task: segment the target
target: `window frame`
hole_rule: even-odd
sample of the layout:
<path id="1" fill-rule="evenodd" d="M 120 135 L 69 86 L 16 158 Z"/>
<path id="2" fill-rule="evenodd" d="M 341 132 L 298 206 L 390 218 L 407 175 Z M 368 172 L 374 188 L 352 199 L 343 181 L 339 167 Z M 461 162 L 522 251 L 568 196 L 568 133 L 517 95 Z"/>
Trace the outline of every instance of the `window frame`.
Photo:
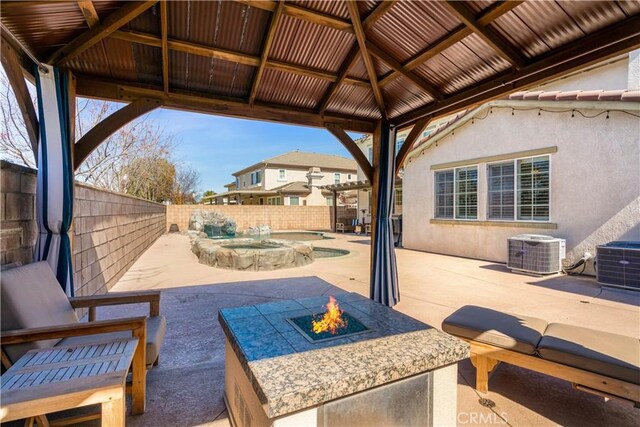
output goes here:
<path id="1" fill-rule="evenodd" d="M 334 175 L 334 184 L 340 184 L 341 182 L 341 173 L 337 172 L 335 172 Z"/>
<path id="2" fill-rule="evenodd" d="M 298 196 L 289 196 L 289 206 L 300 206 L 300 197 Z M 297 203 L 296 204 L 292 204 L 292 199 L 295 199 Z"/>
<path id="3" fill-rule="evenodd" d="M 486 164 L 487 193 L 486 208 L 486 221 L 497 222 L 542 223 L 551 223 L 552 215 L 552 187 L 551 183 L 552 173 L 552 156 L 548 154 L 544 154 L 540 155 L 537 155 L 513 158 L 513 159 L 490 163 Z M 548 215 L 547 219 L 542 220 L 531 218 L 533 219 L 518 219 L 518 192 L 520 188 L 518 180 L 518 161 L 546 157 L 548 162 Z M 488 171 L 490 166 L 505 164 L 512 163 L 514 172 L 514 200 L 513 205 L 514 213 L 512 219 L 493 219 L 489 218 L 490 201 L 489 197 L 490 189 L 489 175 Z"/>
<path id="4" fill-rule="evenodd" d="M 286 181 L 287 177 L 286 169 L 278 169 L 278 181 Z M 283 172 L 282 177 L 280 172 Z"/>
<path id="5" fill-rule="evenodd" d="M 447 168 L 434 170 L 432 174 L 433 184 L 433 218 L 441 220 L 472 221 L 480 221 L 480 209 L 479 211 L 480 202 L 479 198 L 480 192 L 479 182 L 480 184 L 479 164 L 469 164 L 467 165 L 459 166 L 452 168 Z M 475 218 L 464 218 L 458 217 L 457 212 L 458 205 L 457 198 L 458 194 L 457 187 L 458 180 L 457 175 L 458 170 L 463 169 L 467 169 L 470 168 L 475 168 L 476 172 L 476 214 Z M 447 217 L 437 216 L 437 187 L 436 174 L 440 172 L 453 172 L 453 217 Z"/>

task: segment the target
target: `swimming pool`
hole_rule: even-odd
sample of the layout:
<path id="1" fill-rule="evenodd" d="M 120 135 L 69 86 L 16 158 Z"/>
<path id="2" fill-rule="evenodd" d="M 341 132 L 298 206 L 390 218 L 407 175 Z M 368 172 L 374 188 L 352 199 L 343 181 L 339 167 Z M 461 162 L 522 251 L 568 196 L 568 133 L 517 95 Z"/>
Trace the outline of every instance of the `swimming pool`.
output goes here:
<path id="1" fill-rule="evenodd" d="M 314 247 L 313 251 L 315 259 L 328 258 L 338 257 L 348 255 L 351 251 L 340 249 L 321 247 Z"/>

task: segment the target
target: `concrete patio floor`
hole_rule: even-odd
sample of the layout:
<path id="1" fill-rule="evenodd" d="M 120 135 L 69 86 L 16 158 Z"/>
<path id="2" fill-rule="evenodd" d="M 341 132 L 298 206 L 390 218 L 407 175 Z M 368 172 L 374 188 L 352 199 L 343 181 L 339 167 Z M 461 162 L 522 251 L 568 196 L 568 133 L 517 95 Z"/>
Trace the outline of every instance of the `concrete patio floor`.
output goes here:
<path id="1" fill-rule="evenodd" d="M 336 239 L 313 242 L 320 246 L 348 249 L 352 253 L 344 257 L 318 260 L 310 265 L 294 269 L 269 272 L 226 271 L 200 264 L 191 252 L 188 238 L 179 234 L 163 235 L 133 266 L 111 292 L 151 289 L 162 290 L 162 312 L 167 316 L 168 330 L 158 367 L 149 372 L 147 410 L 143 416 L 127 416 L 129 426 L 229 426 L 223 399 L 224 365 L 224 336 L 217 320 L 217 312 L 221 308 L 347 291 L 354 291 L 368 296 L 369 247 L 367 238 L 353 235 L 333 235 Z M 636 337 L 640 336 L 640 293 L 601 289 L 593 278 L 564 276 L 536 277 L 511 273 L 501 264 L 400 249 L 397 253 L 400 279 L 401 300 L 396 309 L 438 328 L 444 318 L 463 305 L 472 304 L 603 330 Z M 555 425 L 604 426 L 639 425 L 640 410 L 618 401 L 604 402 L 601 398 L 573 390 L 569 383 L 515 367 L 502 364 L 491 378 L 489 395 L 478 395 L 474 389 L 474 371 L 469 362 L 459 363 L 458 388 L 459 425 L 498 425 L 531 426 Z M 141 314 L 144 307 L 118 307 L 99 312 L 99 318 Z M 488 408 L 478 403 L 481 396 L 492 400 L 496 405 Z"/>

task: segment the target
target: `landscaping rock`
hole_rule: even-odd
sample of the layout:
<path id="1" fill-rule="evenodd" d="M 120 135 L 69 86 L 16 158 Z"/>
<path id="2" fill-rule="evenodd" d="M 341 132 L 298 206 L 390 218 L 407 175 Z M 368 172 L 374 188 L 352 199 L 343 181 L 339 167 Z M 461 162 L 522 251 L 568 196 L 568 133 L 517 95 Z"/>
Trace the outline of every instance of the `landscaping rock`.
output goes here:
<path id="1" fill-rule="evenodd" d="M 219 213 L 215 212 L 200 210 L 196 210 L 191 213 L 189 224 L 189 230 L 206 233 L 206 235 L 210 237 L 221 236 L 232 237 L 236 235 L 237 224 L 234 219 L 225 216 Z"/>

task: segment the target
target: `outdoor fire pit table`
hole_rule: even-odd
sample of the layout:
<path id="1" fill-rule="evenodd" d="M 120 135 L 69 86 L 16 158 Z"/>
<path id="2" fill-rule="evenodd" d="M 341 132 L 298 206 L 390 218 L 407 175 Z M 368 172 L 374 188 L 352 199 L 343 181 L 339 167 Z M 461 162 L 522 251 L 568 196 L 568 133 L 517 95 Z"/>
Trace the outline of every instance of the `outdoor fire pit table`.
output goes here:
<path id="1" fill-rule="evenodd" d="M 219 310 L 219 321 L 226 335 L 225 400 L 232 425 L 236 427 L 275 426 L 291 426 L 456 425 L 457 362 L 469 356 L 469 346 L 464 342 L 401 313 L 354 293 L 335 294 L 347 324 L 336 335 L 318 334 L 310 330 L 311 319 L 320 319 L 330 298 L 323 296 Z"/>

